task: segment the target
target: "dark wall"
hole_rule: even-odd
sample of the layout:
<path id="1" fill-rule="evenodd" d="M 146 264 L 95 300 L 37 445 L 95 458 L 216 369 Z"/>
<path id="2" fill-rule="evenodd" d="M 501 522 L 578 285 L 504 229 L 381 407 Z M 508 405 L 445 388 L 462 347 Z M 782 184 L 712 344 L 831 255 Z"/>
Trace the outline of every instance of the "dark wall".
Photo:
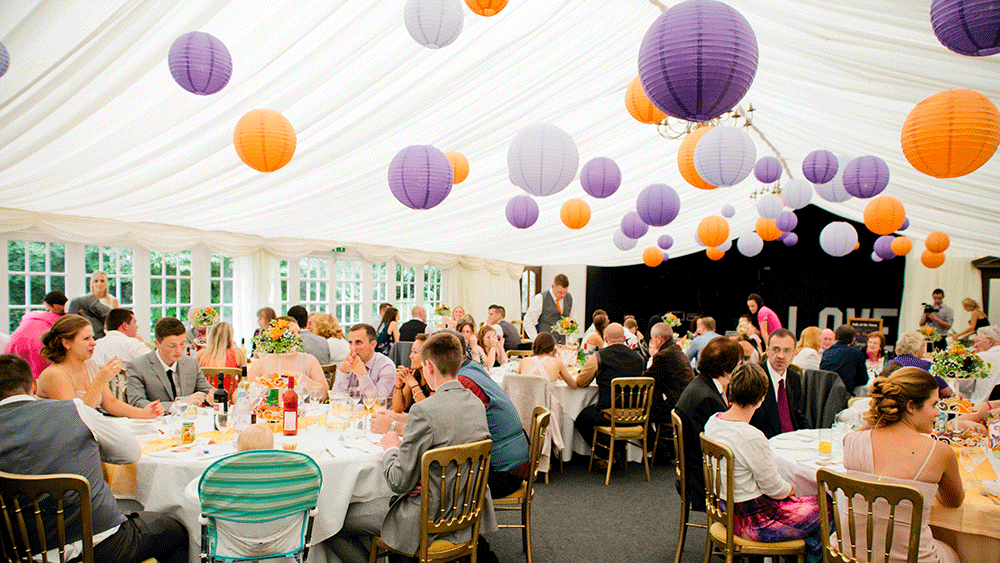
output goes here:
<path id="1" fill-rule="evenodd" d="M 634 314 L 645 332 L 649 317 L 672 311 L 690 318 L 696 315 L 715 317 L 719 332 L 734 329 L 740 315 L 747 312 L 746 297 L 752 293 L 760 293 L 766 305 L 774 311 L 787 329 L 792 308 L 796 308 L 796 335 L 807 326 L 820 325 L 820 312 L 828 307 L 838 308 L 845 323 L 852 308 L 856 317 L 883 317 L 891 344 L 898 338 L 898 310 L 903 286 L 904 260 L 900 258 L 876 263 L 871 259 L 872 247 L 877 237 L 862 224 L 851 222 L 858 232 L 860 248 L 844 257 L 838 258 L 827 255 L 819 245 L 819 233 L 829 222 L 845 220 L 812 205 L 796 211 L 798 222 L 795 232 L 800 237 L 797 245 L 789 248 L 779 241 L 767 242 L 757 256 L 749 258 L 739 253 L 735 243 L 722 259 L 713 262 L 702 252 L 669 260 L 654 269 L 644 265 L 621 267 L 588 267 L 587 319 L 597 307 L 606 310 L 612 321 L 620 322 L 625 314 Z M 639 243 L 647 245 L 665 231 L 677 240 L 692 237 L 693 233 L 671 232 L 669 225 Z M 825 315 L 826 324 L 835 329 L 835 317 Z M 875 308 L 896 310 L 878 314 Z M 641 253 L 643 245 L 629 252 Z"/>

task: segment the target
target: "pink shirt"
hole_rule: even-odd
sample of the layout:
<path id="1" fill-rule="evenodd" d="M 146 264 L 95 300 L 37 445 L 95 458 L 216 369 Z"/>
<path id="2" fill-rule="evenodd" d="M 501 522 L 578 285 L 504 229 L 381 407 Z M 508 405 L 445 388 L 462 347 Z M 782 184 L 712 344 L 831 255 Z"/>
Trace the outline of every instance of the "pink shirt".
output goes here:
<path id="1" fill-rule="evenodd" d="M 61 315 L 55 313 L 39 311 L 32 311 L 25 314 L 16 330 L 12 333 L 5 349 L 5 353 L 17 354 L 29 362 L 35 380 L 43 370 L 50 365 L 49 361 L 41 356 L 40 352 L 42 348 L 41 337 Z"/>
<path id="2" fill-rule="evenodd" d="M 769 308 L 763 305 L 759 310 L 757 316 L 762 332 L 765 321 L 766 322 L 768 334 L 782 327 L 782 326 L 776 314 Z"/>

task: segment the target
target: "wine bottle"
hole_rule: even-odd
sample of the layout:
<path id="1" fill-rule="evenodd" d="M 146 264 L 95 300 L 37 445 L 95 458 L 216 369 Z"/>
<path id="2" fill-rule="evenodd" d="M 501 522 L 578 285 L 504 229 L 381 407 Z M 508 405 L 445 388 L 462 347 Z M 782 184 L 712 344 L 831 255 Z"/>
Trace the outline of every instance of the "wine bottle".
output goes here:
<path id="1" fill-rule="evenodd" d="M 297 435 L 298 416 L 298 395 L 294 389 L 295 382 L 294 376 L 288 375 L 288 387 L 283 396 L 283 402 L 284 406 L 283 413 L 283 434 L 286 436 L 293 436 Z"/>
<path id="2" fill-rule="evenodd" d="M 218 375 L 217 383 L 218 387 L 213 394 L 213 399 L 214 403 L 213 407 L 216 414 L 224 413 L 228 413 L 229 394 L 224 385 L 224 374 L 220 372 Z"/>

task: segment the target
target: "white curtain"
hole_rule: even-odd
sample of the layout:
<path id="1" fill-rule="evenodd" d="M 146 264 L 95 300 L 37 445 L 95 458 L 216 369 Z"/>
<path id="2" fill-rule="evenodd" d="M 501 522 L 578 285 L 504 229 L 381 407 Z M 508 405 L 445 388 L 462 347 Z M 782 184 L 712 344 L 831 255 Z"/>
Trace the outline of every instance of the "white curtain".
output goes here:
<path id="1" fill-rule="evenodd" d="M 968 326 L 969 314 L 962 309 L 961 300 L 968 296 L 981 304 L 982 286 L 980 272 L 970 263 L 984 255 L 949 249 L 946 253 L 946 259 L 943 265 L 935 269 L 930 269 L 921 264 L 920 255 L 923 245 L 915 242 L 914 248 L 905 258 L 904 287 L 900 312 L 899 334 L 917 328 L 923 308 L 922 303 L 931 303 L 933 290 L 940 288 L 945 292 L 944 303 L 952 308 L 955 314 L 952 330 L 959 332 Z"/>
<path id="2" fill-rule="evenodd" d="M 443 297 L 443 302 L 451 307 L 461 305 L 478 323 L 485 322 L 489 306 L 495 304 L 503 306 L 507 312 L 507 321 L 519 319 L 520 303 L 520 294 L 519 275 L 513 278 L 507 273 L 494 273 L 485 268 L 474 270 L 462 265 L 457 265 L 445 270 L 445 276 L 448 281 Z"/>

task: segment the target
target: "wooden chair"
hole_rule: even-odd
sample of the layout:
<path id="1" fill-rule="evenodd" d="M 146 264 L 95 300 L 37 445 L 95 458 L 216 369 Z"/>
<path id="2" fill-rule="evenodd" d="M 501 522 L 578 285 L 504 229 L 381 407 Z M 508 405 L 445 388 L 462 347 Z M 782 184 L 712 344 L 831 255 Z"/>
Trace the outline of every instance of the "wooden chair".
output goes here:
<path id="1" fill-rule="evenodd" d="M 744 539 L 734 534 L 733 496 L 734 480 L 734 457 L 731 449 L 724 445 L 708 438 L 702 433 L 700 437 L 702 452 L 705 483 L 707 522 L 709 530 L 707 535 L 704 562 L 708 563 L 713 555 L 723 556 L 727 563 L 732 563 L 735 556 L 744 557 L 752 555 L 769 556 L 796 556 L 798 563 L 804 563 L 805 543 L 802 539 L 782 542 L 760 542 Z"/>
<path id="2" fill-rule="evenodd" d="M 218 385 L 218 374 L 222 372 L 224 379 L 224 387 L 229 394 L 230 400 L 230 404 L 235 404 L 237 387 L 242 373 L 242 368 L 214 367 L 202 367 L 201 370 L 212 387 L 217 389 Z"/>
<path id="3" fill-rule="evenodd" d="M 706 529 L 707 525 L 692 523 L 688 521 L 690 513 L 690 503 L 687 498 L 686 475 L 686 453 L 684 449 L 683 426 L 682 420 L 675 410 L 671 410 L 674 451 L 675 450 L 677 480 L 680 485 L 681 505 L 682 505 L 675 563 L 680 563 L 681 556 L 685 542 L 687 527 Z"/>
<path id="4" fill-rule="evenodd" d="M 120 370 L 108 383 L 109 387 L 116 398 L 127 403 L 127 377 L 124 365 Z"/>
<path id="5" fill-rule="evenodd" d="M 642 446 L 642 456 L 645 469 L 647 482 L 650 481 L 649 462 L 647 454 L 647 435 L 650 410 L 655 380 L 649 377 L 626 377 L 612 379 L 612 407 L 604 410 L 609 416 L 611 424 L 607 426 L 596 426 L 592 442 L 588 473 L 592 470 L 595 451 L 598 446 L 608 450 L 608 462 L 605 484 L 609 484 L 615 440 L 639 440 Z M 610 439 L 610 446 L 597 441 L 598 433 L 608 435 Z"/>
<path id="6" fill-rule="evenodd" d="M 523 549 L 526 553 L 527 563 L 532 563 L 531 540 L 531 506 L 533 499 L 533 486 L 537 478 L 539 462 L 544 443 L 547 438 L 547 431 L 551 416 L 551 412 L 544 407 L 538 406 L 533 409 L 531 429 L 529 436 L 530 458 L 530 474 L 528 480 L 515 492 L 508 496 L 493 500 L 495 509 L 504 511 L 521 510 L 521 525 L 499 525 L 500 528 L 521 528 Z"/>
<path id="7" fill-rule="evenodd" d="M 821 537 L 824 560 L 848 563 L 860 561 L 857 556 L 859 544 L 863 545 L 869 562 L 874 559 L 873 531 L 883 522 L 876 523 L 876 516 L 886 518 L 885 543 L 881 550 L 887 561 L 892 547 L 897 518 L 897 509 L 901 509 L 899 521 L 910 526 L 907 548 L 907 563 L 916 563 L 918 559 L 924 499 L 920 491 L 913 487 L 895 483 L 870 481 L 851 477 L 821 467 L 817 472 L 817 486 L 820 514 L 827 514 L 832 498 L 832 510 L 837 541 L 832 545 L 829 519 L 821 518 Z M 847 513 L 846 527 L 840 513 L 842 507 Z M 901 506 L 902 501 L 909 501 L 909 517 L 905 506 Z M 864 519 L 864 525 L 856 519 L 858 511 Z"/>
<path id="8" fill-rule="evenodd" d="M 477 442 L 433 449 L 424 453 L 421 462 L 421 500 L 420 545 L 415 554 L 401 554 L 416 558 L 422 563 L 433 561 L 450 561 L 469 555 L 476 562 L 479 531 L 485 500 L 485 494 L 491 458 L 492 439 Z M 430 535 L 457 531 L 471 527 L 471 538 L 466 542 L 455 544 L 445 540 L 430 541 Z M 369 563 L 375 563 L 377 558 L 392 553 L 399 553 L 384 543 L 381 537 L 377 536 L 372 538 Z M 431 515 L 430 492 L 432 488 L 437 489 L 440 505 Z M 451 463 L 458 467 L 458 472 L 449 479 L 448 468 Z"/>
<path id="9" fill-rule="evenodd" d="M 338 364 L 329 364 L 325 365 L 320 365 L 326 378 L 328 383 L 328 389 L 332 389 L 334 383 L 336 379 L 336 373 L 338 368 Z"/>
<path id="10" fill-rule="evenodd" d="M 533 354 L 532 350 L 520 350 L 516 349 L 507 351 L 508 357 L 517 357 L 521 358 L 528 357 L 532 356 Z"/>
<path id="11" fill-rule="evenodd" d="M 516 327 L 518 331 L 519 335 L 522 340 L 526 338 L 526 333 L 525 333 L 522 320 L 514 320 L 509 323 Z"/>
<path id="12" fill-rule="evenodd" d="M 656 454 L 660 440 L 671 442 L 673 442 L 673 436 L 672 423 L 656 423 L 656 430 L 654 440 L 654 445 L 650 456 L 655 462 L 656 458 Z M 661 430 L 663 430 L 666 428 L 667 432 L 661 439 Z M 676 457 L 676 450 L 675 455 Z"/>

